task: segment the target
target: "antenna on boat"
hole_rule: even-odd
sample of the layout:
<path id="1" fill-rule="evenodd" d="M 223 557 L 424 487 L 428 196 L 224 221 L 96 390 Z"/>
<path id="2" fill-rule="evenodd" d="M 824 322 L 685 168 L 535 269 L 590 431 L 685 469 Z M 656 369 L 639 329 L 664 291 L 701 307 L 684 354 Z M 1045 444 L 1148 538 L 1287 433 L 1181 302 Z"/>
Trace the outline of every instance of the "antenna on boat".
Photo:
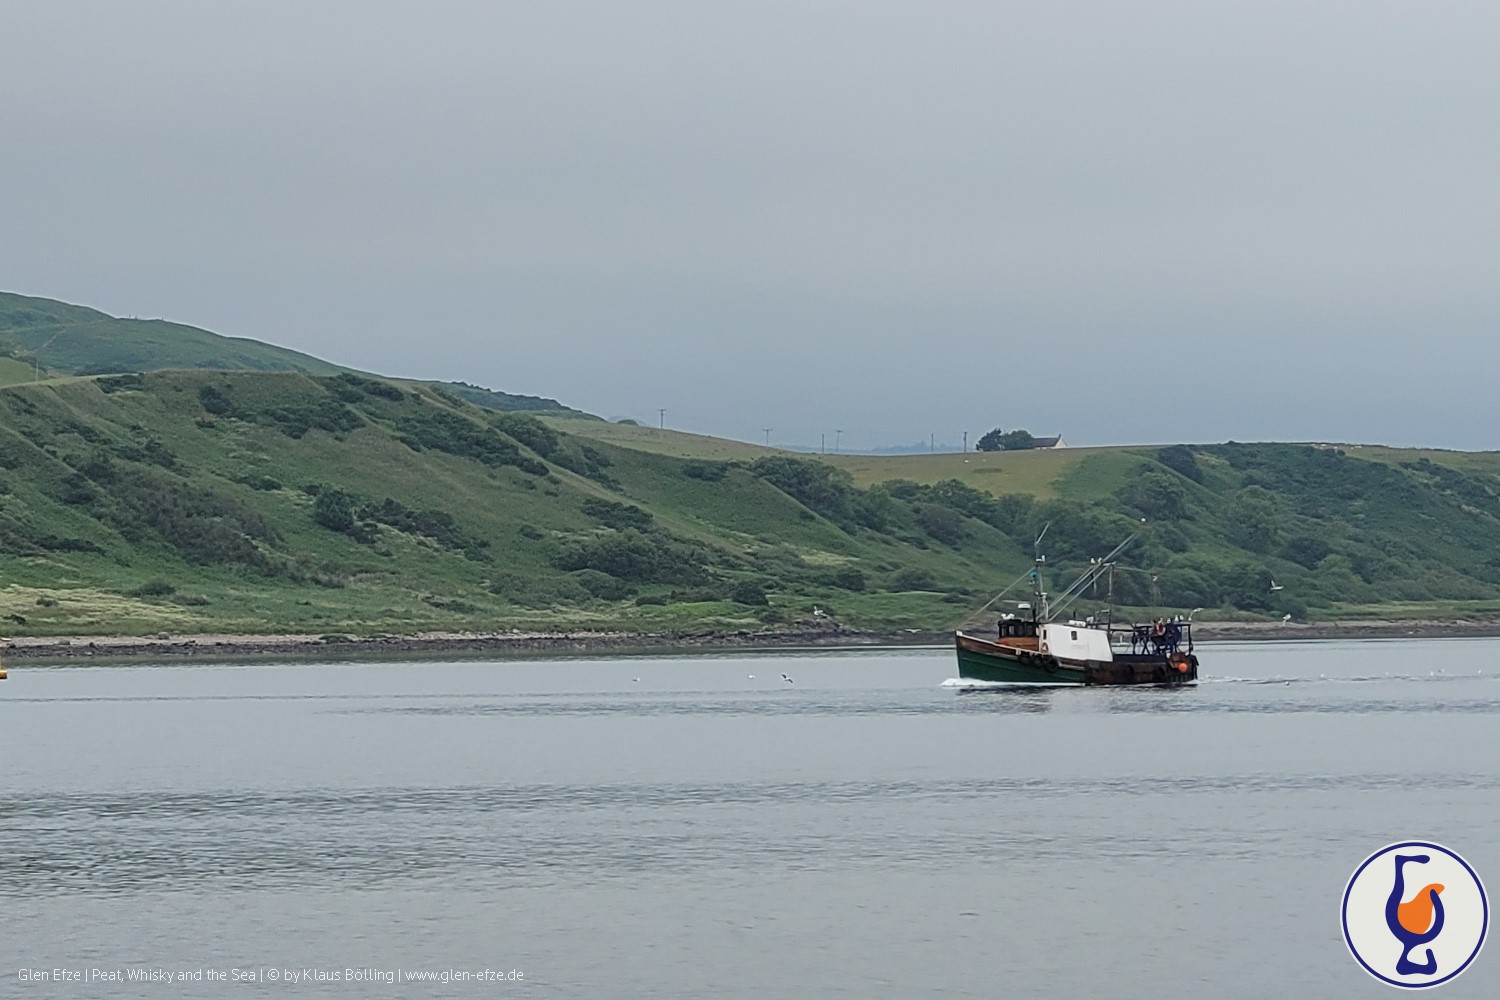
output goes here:
<path id="1" fill-rule="evenodd" d="M 1115 565 L 1112 562 L 1109 567 L 1107 594 L 1108 598 L 1108 624 L 1113 625 L 1114 593 Z"/>
<path id="2" fill-rule="evenodd" d="M 1050 620 L 1050 611 L 1047 601 L 1047 595 L 1043 589 L 1040 569 L 1045 563 L 1045 557 L 1041 552 L 1041 543 L 1051 526 L 1050 520 L 1045 525 L 1036 538 L 1034 544 L 1034 566 L 1030 574 L 1033 582 L 1034 599 L 1033 616 L 1034 621 L 1045 622 Z"/>

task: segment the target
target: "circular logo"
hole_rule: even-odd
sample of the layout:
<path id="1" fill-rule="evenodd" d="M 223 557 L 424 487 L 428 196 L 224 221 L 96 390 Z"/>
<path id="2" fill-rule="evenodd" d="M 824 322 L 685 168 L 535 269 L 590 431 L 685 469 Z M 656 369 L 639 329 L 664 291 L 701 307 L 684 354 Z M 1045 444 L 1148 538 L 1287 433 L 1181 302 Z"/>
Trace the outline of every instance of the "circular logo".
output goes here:
<path id="1" fill-rule="evenodd" d="M 1408 841 L 1387 846 L 1366 859 L 1355 871 L 1344 893 L 1342 911 L 1343 935 L 1353 957 L 1373 976 L 1393 986 L 1418 989 L 1436 986 L 1453 979 L 1467 968 L 1482 948 L 1488 927 L 1488 902 L 1482 883 L 1472 867 L 1456 853 L 1434 842 Z"/>

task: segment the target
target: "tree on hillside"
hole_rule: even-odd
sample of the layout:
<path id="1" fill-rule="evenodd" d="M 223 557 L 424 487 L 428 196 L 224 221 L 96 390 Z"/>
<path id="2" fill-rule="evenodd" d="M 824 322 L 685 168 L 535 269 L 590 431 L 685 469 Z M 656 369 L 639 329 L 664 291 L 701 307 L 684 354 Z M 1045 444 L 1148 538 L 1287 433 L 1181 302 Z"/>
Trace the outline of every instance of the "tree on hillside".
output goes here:
<path id="1" fill-rule="evenodd" d="M 1002 434 L 1000 445 L 1003 450 L 1029 450 L 1036 448 L 1036 440 L 1032 434 L 1023 429 L 1018 429 Z"/>
<path id="2" fill-rule="evenodd" d="M 1114 494 L 1127 506 L 1153 520 L 1177 520 L 1187 517 L 1187 491 L 1178 478 L 1160 470 L 1148 470 L 1116 490 Z"/>
<path id="3" fill-rule="evenodd" d="M 1201 484 L 1203 480 L 1203 474 L 1197 463 L 1193 450 L 1184 445 L 1176 445 L 1161 449 L 1157 452 L 1157 459 L 1160 463 L 1191 480 Z"/>
<path id="4" fill-rule="evenodd" d="M 1263 553 L 1270 551 L 1278 540 L 1281 506 L 1276 494 L 1258 485 L 1251 485 L 1237 492 L 1226 507 L 1227 537 L 1236 545 L 1254 552 Z"/>
<path id="5" fill-rule="evenodd" d="M 976 445 L 976 451 L 989 452 L 1002 450 L 1002 440 L 1004 433 L 1001 428 L 996 427 L 980 437 Z"/>
<path id="6" fill-rule="evenodd" d="M 1007 432 L 997 427 L 983 435 L 976 444 L 976 450 L 987 452 L 999 451 L 1028 450 L 1036 448 L 1036 440 L 1031 433 L 1023 429 L 1018 429 Z"/>

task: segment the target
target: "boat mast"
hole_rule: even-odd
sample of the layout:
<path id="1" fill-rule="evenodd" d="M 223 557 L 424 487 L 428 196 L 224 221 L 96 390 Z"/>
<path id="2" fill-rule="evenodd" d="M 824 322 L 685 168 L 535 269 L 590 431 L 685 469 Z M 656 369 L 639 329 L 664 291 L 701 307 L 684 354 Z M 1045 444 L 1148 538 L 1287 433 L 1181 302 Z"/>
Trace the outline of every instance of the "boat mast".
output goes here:
<path id="1" fill-rule="evenodd" d="M 1041 542 L 1050 528 L 1050 520 L 1038 535 L 1034 543 L 1034 567 L 1031 574 L 1033 585 L 1033 618 L 1035 622 L 1044 623 L 1050 620 L 1050 611 L 1047 604 L 1047 595 L 1044 589 L 1041 574 L 1041 569 L 1045 564 L 1045 557 L 1040 550 Z"/>
<path id="2" fill-rule="evenodd" d="M 1107 626 L 1112 626 L 1113 622 L 1115 563 L 1109 563 L 1108 568 L 1109 572 L 1108 577 L 1108 611 Z"/>

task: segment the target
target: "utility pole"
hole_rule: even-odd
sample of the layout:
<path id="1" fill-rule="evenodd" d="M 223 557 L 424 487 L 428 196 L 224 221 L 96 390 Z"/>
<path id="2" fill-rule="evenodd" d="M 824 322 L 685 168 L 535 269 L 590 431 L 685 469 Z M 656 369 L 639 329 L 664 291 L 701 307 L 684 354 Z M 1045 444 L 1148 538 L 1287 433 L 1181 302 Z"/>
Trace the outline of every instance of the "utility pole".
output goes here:
<path id="1" fill-rule="evenodd" d="M 835 453 L 840 453 L 841 439 L 843 431 L 840 429 L 836 429 L 836 440 Z"/>
<path id="2" fill-rule="evenodd" d="M 59 331 L 33 353 L 34 369 L 34 381 L 40 382 L 40 365 L 39 360 L 42 353 L 54 342 L 61 336 L 63 331 Z"/>
<path id="3" fill-rule="evenodd" d="M 963 452 L 967 453 L 968 450 L 967 443 L 968 432 L 966 430 L 962 432 L 963 436 Z"/>
<path id="4" fill-rule="evenodd" d="M 929 452 L 931 453 L 935 452 L 935 433 L 931 434 L 930 433 Z"/>
<path id="5" fill-rule="evenodd" d="M 664 422 L 665 408 L 659 408 L 659 428 L 664 430 Z"/>
<path id="6" fill-rule="evenodd" d="M 820 453 L 826 454 L 826 432 L 820 434 Z"/>
<path id="7" fill-rule="evenodd" d="M 771 432 L 772 428 L 762 428 L 765 435 L 765 442 L 768 447 L 769 445 L 769 436 Z"/>

